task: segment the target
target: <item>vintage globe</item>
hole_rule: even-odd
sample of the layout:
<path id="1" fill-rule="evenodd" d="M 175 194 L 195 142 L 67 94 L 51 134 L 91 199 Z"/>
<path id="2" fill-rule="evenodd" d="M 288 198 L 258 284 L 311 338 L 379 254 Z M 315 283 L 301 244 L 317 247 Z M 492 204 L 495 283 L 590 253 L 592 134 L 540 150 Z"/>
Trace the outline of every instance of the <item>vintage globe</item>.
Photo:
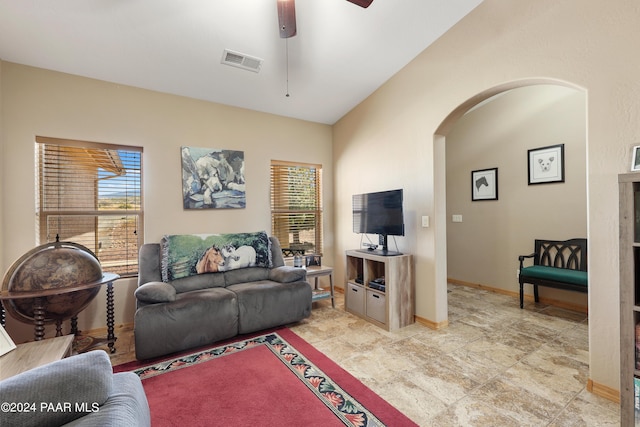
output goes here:
<path id="1" fill-rule="evenodd" d="M 89 304 L 98 293 L 100 286 L 91 286 L 103 282 L 102 268 L 95 254 L 84 246 L 70 242 L 55 242 L 44 244 L 33 249 L 22 256 L 12 265 L 5 275 L 2 287 L 3 294 L 16 298 L 3 298 L 3 304 L 7 312 L 18 320 L 30 323 L 34 323 L 34 298 L 43 298 L 44 316 L 44 323 L 57 323 L 75 316 Z"/>

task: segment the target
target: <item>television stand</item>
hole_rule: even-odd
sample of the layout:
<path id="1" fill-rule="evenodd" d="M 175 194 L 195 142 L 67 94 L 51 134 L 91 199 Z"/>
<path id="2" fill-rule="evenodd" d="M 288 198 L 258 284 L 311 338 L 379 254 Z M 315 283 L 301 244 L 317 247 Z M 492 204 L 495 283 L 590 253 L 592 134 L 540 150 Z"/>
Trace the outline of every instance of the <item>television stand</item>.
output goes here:
<path id="1" fill-rule="evenodd" d="M 369 322 L 386 330 L 391 331 L 404 327 L 415 322 L 415 289 L 413 260 L 411 255 L 386 251 L 385 255 L 378 255 L 380 251 L 358 250 L 347 250 L 346 255 L 346 272 L 345 307 L 346 311 L 360 317 Z M 383 282 L 385 287 L 379 286 Z"/>
<path id="2" fill-rule="evenodd" d="M 360 249 L 356 250 L 359 252 L 380 256 L 397 256 L 404 255 L 400 252 L 392 251 L 382 249 L 378 250 L 364 249 Z"/>

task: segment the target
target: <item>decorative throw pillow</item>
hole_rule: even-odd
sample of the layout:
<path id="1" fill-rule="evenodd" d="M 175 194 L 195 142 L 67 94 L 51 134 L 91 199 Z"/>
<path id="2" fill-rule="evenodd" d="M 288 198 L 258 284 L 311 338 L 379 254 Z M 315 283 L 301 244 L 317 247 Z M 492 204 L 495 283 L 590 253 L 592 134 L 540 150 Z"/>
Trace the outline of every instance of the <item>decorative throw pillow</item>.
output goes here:
<path id="1" fill-rule="evenodd" d="M 148 303 L 158 303 L 174 301 L 176 296 L 176 289 L 170 284 L 162 282 L 149 282 L 139 287 L 138 287 L 134 293 L 135 297 L 140 301 Z"/>
<path id="2" fill-rule="evenodd" d="M 161 254 L 162 280 L 166 282 L 191 275 L 226 271 L 249 267 L 263 267 L 270 268 L 272 264 L 271 252 L 270 248 L 271 242 L 265 231 L 252 233 L 214 234 L 190 235 L 165 235 L 161 241 Z"/>

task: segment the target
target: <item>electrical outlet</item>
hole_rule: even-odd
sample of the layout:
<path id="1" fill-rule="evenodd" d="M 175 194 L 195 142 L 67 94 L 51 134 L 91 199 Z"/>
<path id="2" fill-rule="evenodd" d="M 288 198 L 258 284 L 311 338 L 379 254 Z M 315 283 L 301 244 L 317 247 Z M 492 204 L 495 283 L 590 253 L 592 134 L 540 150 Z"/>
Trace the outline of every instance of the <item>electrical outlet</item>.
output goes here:
<path id="1" fill-rule="evenodd" d="M 422 216 L 421 221 L 422 227 L 429 227 L 429 216 Z"/>
<path id="2" fill-rule="evenodd" d="M 519 269 L 517 269 L 516 272 L 516 279 L 520 280 L 519 279 Z"/>

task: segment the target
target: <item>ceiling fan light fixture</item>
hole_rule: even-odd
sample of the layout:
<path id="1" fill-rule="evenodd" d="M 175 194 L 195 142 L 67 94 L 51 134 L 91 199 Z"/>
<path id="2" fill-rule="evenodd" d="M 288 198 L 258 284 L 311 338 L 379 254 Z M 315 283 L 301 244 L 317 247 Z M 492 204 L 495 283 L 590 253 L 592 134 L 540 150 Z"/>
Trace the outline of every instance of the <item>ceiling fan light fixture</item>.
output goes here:
<path id="1" fill-rule="evenodd" d="M 295 1 L 296 0 L 277 0 L 277 6 L 280 38 L 287 38 L 295 36 L 297 31 L 296 30 Z"/>
<path id="2" fill-rule="evenodd" d="M 359 6 L 363 8 L 367 8 L 372 2 L 374 0 L 346 0 L 348 1 Z"/>

